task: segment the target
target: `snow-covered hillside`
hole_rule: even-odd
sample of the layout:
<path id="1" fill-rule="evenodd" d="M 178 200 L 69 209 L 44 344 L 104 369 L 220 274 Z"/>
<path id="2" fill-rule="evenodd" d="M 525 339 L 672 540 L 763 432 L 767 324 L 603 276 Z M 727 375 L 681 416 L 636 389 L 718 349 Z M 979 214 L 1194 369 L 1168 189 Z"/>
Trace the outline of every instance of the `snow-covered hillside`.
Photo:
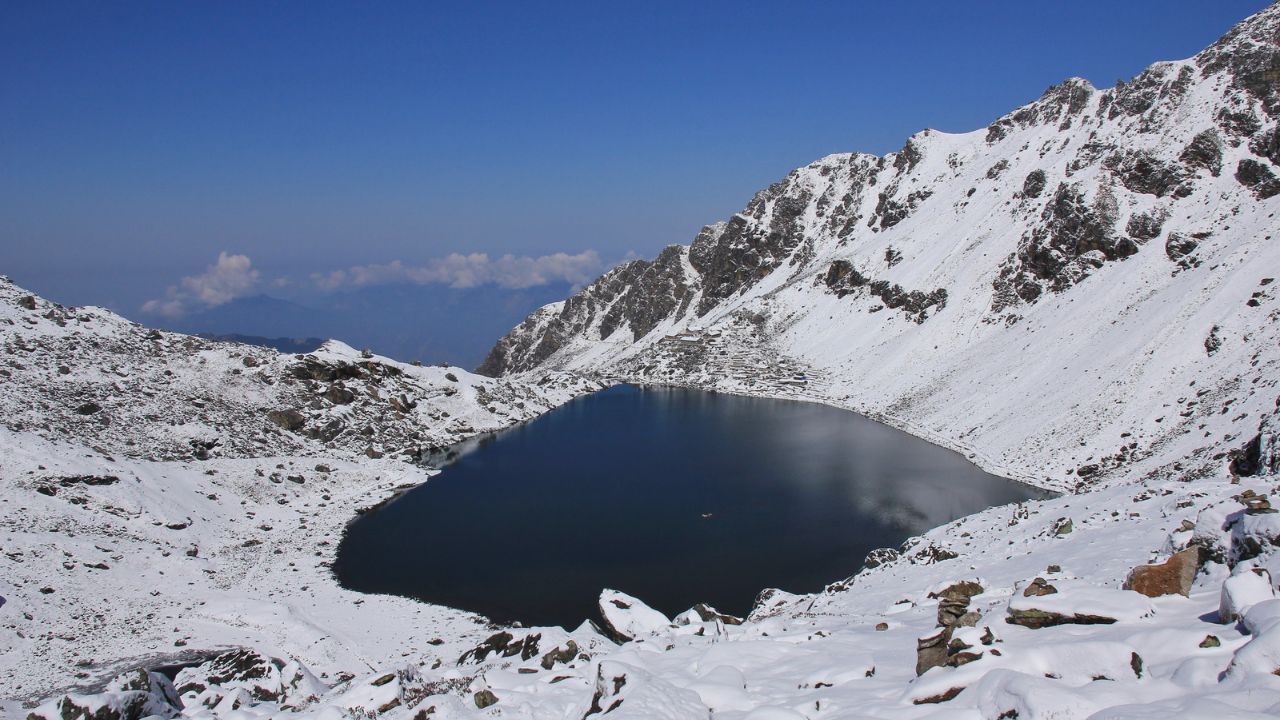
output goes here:
<path id="1" fill-rule="evenodd" d="M 146 329 L 99 308 L 65 308 L 36 297 L 0 277 L 0 414 L 0 567 L 0 696 L 31 699 L 62 685 L 98 685 L 118 665 L 248 644 L 296 657 L 326 675 L 336 668 L 358 671 L 444 636 L 455 644 L 483 630 L 474 616 L 394 598 L 363 596 L 338 588 L 328 569 L 344 526 L 356 513 L 430 477 L 424 464 L 464 438 L 526 420 L 600 385 L 552 372 L 536 382 L 490 380 L 455 368 L 414 366 L 359 352 L 335 341 L 305 357 Z"/>
<path id="2" fill-rule="evenodd" d="M 1192 60 L 1156 63 L 1131 82 L 1100 92 L 1081 79 L 1068 80 L 982 130 L 956 135 L 925 130 L 889 156 L 832 155 L 797 170 L 755 197 L 740 214 L 703 230 L 690 246 L 670 246 L 656 259 L 622 265 L 565 302 L 542 308 L 497 344 L 481 370 L 494 376 L 551 367 L 750 393 L 796 395 L 845 406 L 966 452 L 990 469 L 1050 488 L 1067 489 L 1136 470 L 1211 475 L 1225 466 L 1218 453 L 1245 445 L 1275 410 L 1280 272 L 1280 168 L 1280 84 L 1275 82 L 1279 13 L 1274 8 L 1251 19 Z"/>
<path id="3" fill-rule="evenodd" d="M 483 369 L 499 380 L 369 358 L 335 343 L 310 360 L 146 331 L 98 310 L 60 310 L 9 287 L 0 301 L 6 429 L 1 432 L 0 678 L 5 696 L 43 702 L 33 718 L 215 717 L 426 718 L 985 718 L 1275 717 L 1280 711 L 1280 516 L 1268 498 L 1280 490 L 1275 434 L 1280 408 L 1280 242 L 1280 178 L 1280 7 L 1255 15 L 1194 59 L 1155 65 L 1133 81 L 1102 92 L 1073 79 L 983 130 L 957 136 L 923 131 L 892 156 L 836 155 L 795 171 L 726 222 L 706 227 L 693 243 L 616 269 L 573 297 L 538 311 L 497 345 Z M 867 568 L 811 596 L 764 590 L 749 618 L 731 618 L 703 605 L 670 619 L 619 592 L 603 592 L 599 628 L 494 628 L 451 610 L 339 590 L 324 568 L 343 523 L 355 510 L 427 475 L 405 461 L 471 433 L 529 417 L 594 385 L 554 371 L 802 398 L 853 409 L 966 453 L 985 468 L 1068 493 L 1050 500 L 990 509 L 868 556 Z M 185 649 L 207 661 L 168 678 L 147 671 Z"/>

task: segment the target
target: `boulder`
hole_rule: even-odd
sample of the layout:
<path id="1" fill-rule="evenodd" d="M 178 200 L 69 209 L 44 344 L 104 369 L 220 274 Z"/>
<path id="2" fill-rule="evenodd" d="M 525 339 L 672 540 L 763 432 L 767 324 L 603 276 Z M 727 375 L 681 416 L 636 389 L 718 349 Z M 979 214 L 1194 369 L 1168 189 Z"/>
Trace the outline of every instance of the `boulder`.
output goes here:
<path id="1" fill-rule="evenodd" d="M 325 394 L 325 398 L 335 405 L 342 405 L 349 404 L 355 400 L 356 394 L 339 382 L 336 382 L 329 386 Z"/>
<path id="2" fill-rule="evenodd" d="M 477 708 L 484 709 L 497 703 L 499 698 L 491 691 L 487 689 L 482 689 L 474 695 L 474 702 Z"/>
<path id="3" fill-rule="evenodd" d="M 1132 590 L 1149 597 L 1177 594 L 1188 596 L 1200 564 L 1200 548 L 1195 545 L 1171 556 L 1163 563 L 1138 566 L 1130 572 L 1124 584 L 1124 589 Z"/>
<path id="4" fill-rule="evenodd" d="M 743 619 L 739 617 L 721 613 L 713 607 L 705 603 L 698 603 L 689 610 L 681 614 L 674 619 L 677 624 L 689 624 L 693 622 L 714 622 L 718 621 L 726 625 L 739 625 L 743 624 Z"/>
<path id="5" fill-rule="evenodd" d="M 1026 595 L 1026 589 L 1036 586 L 1034 581 L 1016 587 L 1013 596 L 1008 602 L 1006 622 L 1032 629 L 1068 624 L 1111 624 L 1124 621 L 1135 621 L 1154 615 L 1154 608 L 1149 598 L 1136 592 L 1101 587 L 1077 580 L 1058 580 L 1057 592 L 1040 595 Z"/>
<path id="6" fill-rule="evenodd" d="M 951 627 L 943 627 L 933 634 L 917 639 L 917 650 L 916 675 L 920 676 L 933 667 L 940 667 L 947 664 L 949 646 L 953 632 Z"/>
<path id="7" fill-rule="evenodd" d="M 198 666 L 181 670 L 175 678 L 176 691 L 187 705 L 202 705 L 210 707 L 242 694 L 242 702 L 274 702 L 285 708 L 299 709 L 306 706 L 329 689 L 299 662 L 273 659 L 251 649 L 244 648 L 223 653 Z"/>
<path id="8" fill-rule="evenodd" d="M 306 416 L 297 409 L 279 409 L 267 412 L 267 419 L 283 429 L 290 431 L 296 431 L 302 428 L 306 422 Z"/>
<path id="9" fill-rule="evenodd" d="M 598 604 L 602 621 L 601 630 L 609 638 L 620 644 L 671 628 L 672 623 L 665 615 L 649 607 L 638 599 L 615 590 L 606 589 L 601 593 Z"/>
<path id="10" fill-rule="evenodd" d="M 139 668 L 121 674 L 108 683 L 104 692 L 84 695 L 68 694 L 40 705 L 27 715 L 27 720 L 66 720 L 70 718 L 84 718 L 88 720 L 140 720 L 144 718 L 171 718 L 180 714 L 183 706 L 171 682 L 164 675 Z"/>
<path id="11" fill-rule="evenodd" d="M 937 598 L 939 602 L 937 614 L 937 626 L 942 627 L 960 627 L 973 626 L 978 618 L 978 613 L 967 611 L 971 598 L 983 592 L 983 588 L 979 583 L 972 581 L 961 581 L 948 586 L 938 592 L 929 594 L 930 598 Z"/>
<path id="12" fill-rule="evenodd" d="M 546 670 L 551 670 L 556 664 L 563 663 L 567 663 L 572 661 L 579 655 L 579 649 L 575 641 L 569 639 L 563 648 L 559 647 L 554 648 L 542 656 L 541 661 L 541 666 Z"/>
<path id="13" fill-rule="evenodd" d="M 503 657 L 513 657 L 518 656 L 523 660 L 532 659 L 539 651 L 539 643 L 542 637 L 540 633 L 529 634 L 517 640 L 511 632 L 502 631 L 491 636 L 474 648 L 464 653 L 458 660 L 458 664 L 479 663 L 491 654 L 499 655 Z"/>
<path id="14" fill-rule="evenodd" d="M 1233 569 L 1231 576 L 1224 580 L 1220 593 L 1219 622 L 1228 623 L 1242 618 L 1253 605 L 1276 597 L 1269 572 L 1265 568 L 1255 567 L 1250 562 L 1242 562 Z"/>
<path id="15" fill-rule="evenodd" d="M 1239 161 L 1235 174 L 1236 180 L 1242 185 L 1250 189 L 1258 199 L 1267 199 L 1280 193 L 1280 180 L 1267 164 L 1248 158 Z"/>
<path id="16" fill-rule="evenodd" d="M 879 548 L 873 550 L 866 555 L 863 564 L 863 568 L 870 569 L 894 562 L 899 559 L 899 552 L 891 548 Z"/>
<path id="17" fill-rule="evenodd" d="M 1047 180 L 1045 171 L 1038 169 L 1030 172 L 1025 178 L 1022 191 L 1024 196 L 1030 198 L 1036 198 L 1042 193 L 1046 185 Z"/>
<path id="18" fill-rule="evenodd" d="M 1022 593 L 1024 597 L 1037 597 L 1054 594 L 1058 592 L 1057 588 L 1046 581 L 1042 578 L 1036 577 L 1031 583 L 1026 586 Z"/>

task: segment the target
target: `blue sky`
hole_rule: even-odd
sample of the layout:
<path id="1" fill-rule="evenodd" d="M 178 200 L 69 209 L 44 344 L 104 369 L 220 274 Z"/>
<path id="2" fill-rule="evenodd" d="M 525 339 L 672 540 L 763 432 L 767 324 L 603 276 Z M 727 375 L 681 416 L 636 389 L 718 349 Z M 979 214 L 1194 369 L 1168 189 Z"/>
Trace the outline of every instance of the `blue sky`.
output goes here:
<path id="1" fill-rule="evenodd" d="M 1236 0 L 1033 3 L 1021 2 L 601 3 L 55 2 L 6 2 L 0 10 L 0 272 L 61 302 L 105 304 L 145 320 L 140 305 L 210 267 L 222 253 L 251 259 L 255 289 L 299 292 L 309 275 L 394 262 L 433 268 L 451 253 L 528 256 L 594 253 L 605 262 L 689 240 L 701 225 L 725 217 L 792 168 L 834 151 L 890 152 L 923 126 L 958 132 L 981 127 L 1065 77 L 1079 75 L 1106 87 L 1157 60 L 1190 56 L 1267 2 Z"/>

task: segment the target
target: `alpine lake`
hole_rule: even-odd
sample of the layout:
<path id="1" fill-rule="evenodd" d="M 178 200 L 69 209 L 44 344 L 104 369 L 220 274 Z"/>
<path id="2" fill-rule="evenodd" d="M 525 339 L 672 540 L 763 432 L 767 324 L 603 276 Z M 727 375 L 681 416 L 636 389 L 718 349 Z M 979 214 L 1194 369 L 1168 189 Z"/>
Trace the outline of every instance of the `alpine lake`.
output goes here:
<path id="1" fill-rule="evenodd" d="M 574 627 L 597 615 L 596 602 L 604 587 L 626 592 L 670 616 L 703 602 L 729 614 L 745 615 L 762 588 L 777 588 L 796 593 L 813 592 L 856 573 L 871 549 L 897 546 L 910 536 L 989 507 L 1044 497 L 1049 493 L 982 471 L 960 455 L 851 412 L 813 403 L 745 397 L 686 389 L 619 386 L 574 400 L 536 420 L 456 446 L 440 475 L 350 522 L 332 568 L 343 587 L 366 593 L 393 594 L 478 613 L 496 622 Z"/>

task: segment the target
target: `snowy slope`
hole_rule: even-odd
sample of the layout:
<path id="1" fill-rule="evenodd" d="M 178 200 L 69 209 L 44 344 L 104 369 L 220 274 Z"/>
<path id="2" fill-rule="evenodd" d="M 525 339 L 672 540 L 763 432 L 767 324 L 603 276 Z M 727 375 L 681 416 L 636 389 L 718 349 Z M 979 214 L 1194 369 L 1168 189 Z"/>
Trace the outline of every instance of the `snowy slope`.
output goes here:
<path id="1" fill-rule="evenodd" d="M 426 641 L 442 636 L 456 640 L 479 631 L 476 617 L 395 598 L 361 596 L 338 588 L 327 569 L 345 524 L 357 510 L 426 480 L 432 472 L 423 464 L 464 438 L 535 417 L 599 384 L 551 373 L 540 383 L 487 379 L 456 368 L 415 366 L 363 354 L 335 341 L 307 356 L 283 355 L 264 348 L 147 330 L 102 309 L 58 307 L 0 278 L 0 410 L 6 420 L 0 434 L 0 613 L 0 697 L 30 697 L 70 683 L 98 684 L 122 660 L 253 644 L 292 654 L 326 675 L 335 668 L 367 669 L 390 654 L 426 648 Z"/>
<path id="2" fill-rule="evenodd" d="M 705 229 L 689 247 L 671 246 L 658 259 L 621 266 L 565 302 L 541 309 L 496 345 L 482 371 L 496 375 L 553 367 L 743 392 L 792 394 L 848 407 L 966 452 L 975 452 L 984 466 L 1049 488 L 1075 488 L 1078 467 L 1100 466 L 1088 481 L 1141 468 L 1213 473 L 1224 464 L 1213 456 L 1253 438 L 1275 401 L 1278 294 L 1271 282 L 1280 274 L 1275 167 L 1280 155 L 1276 84 L 1254 82 L 1274 66 L 1278 15 L 1273 8 L 1191 60 L 1156 64 L 1129 83 L 1099 92 L 1082 79 L 1069 80 L 982 130 L 956 135 L 924 130 L 890 156 L 832 155 L 791 173 L 728 221 Z M 798 371 L 807 375 L 804 387 L 788 382 Z"/>
<path id="3" fill-rule="evenodd" d="M 315 362 L 261 354 L 263 371 L 246 368 L 239 346 L 195 345 L 166 334 L 167 360 L 143 360 L 146 332 L 115 318 L 68 341 L 12 292 L 0 304 L 8 353 L 3 398 L 9 429 L 0 434 L 1 535 L 0 636 L 5 695 L 35 703 L 34 718 L 208 717 L 651 718 L 1256 718 L 1280 715 L 1280 518 L 1267 497 L 1280 491 L 1275 443 L 1278 345 L 1276 183 L 1279 8 L 1251 18 L 1193 60 L 1158 64 L 1130 83 L 1102 92 L 1074 79 L 974 134 L 919 133 L 892 156 L 835 155 L 793 172 L 728 221 L 707 227 L 693 243 L 613 270 L 579 294 L 538 311 L 498 344 L 484 367 L 498 382 L 457 373 L 457 394 L 439 370 L 394 365 L 404 376 L 369 369 L 331 395 L 334 369 L 363 360 L 351 349 L 331 345 Z M 731 618 L 702 605 L 669 619 L 622 592 L 602 592 L 600 628 L 492 628 L 445 609 L 338 590 L 321 567 L 349 513 L 426 474 L 393 458 L 534 414 L 592 385 L 563 374 L 537 386 L 553 370 L 820 401 L 857 410 L 966 453 L 986 468 L 1069 493 L 1050 500 L 987 510 L 873 554 L 867 568 L 811 596 L 764 590 L 748 619 Z M 168 680 L 137 669 L 182 648 L 225 652 Z M 65 363 L 80 352 L 92 359 L 61 376 L 49 348 Z M 400 393 L 420 404 L 400 417 L 385 410 Z"/>

